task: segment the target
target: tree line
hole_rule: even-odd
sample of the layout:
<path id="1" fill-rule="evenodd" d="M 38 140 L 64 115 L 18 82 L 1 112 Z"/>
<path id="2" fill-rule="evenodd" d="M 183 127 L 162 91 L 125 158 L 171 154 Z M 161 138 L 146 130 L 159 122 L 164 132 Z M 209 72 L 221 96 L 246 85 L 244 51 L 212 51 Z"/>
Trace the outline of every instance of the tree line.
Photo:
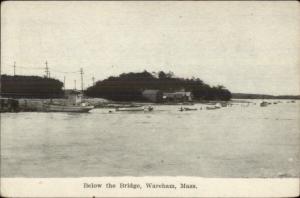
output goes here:
<path id="1" fill-rule="evenodd" d="M 85 95 L 92 97 L 98 97 L 116 101 L 146 101 L 141 92 L 148 89 L 159 90 L 165 92 L 173 92 L 183 90 L 192 92 L 195 100 L 231 100 L 231 94 L 229 90 L 222 86 L 211 86 L 205 83 L 200 78 L 179 78 L 174 76 L 174 73 L 161 71 L 157 73 L 151 73 L 146 70 L 142 72 L 135 72 L 123 73 L 116 77 L 111 76 L 101 81 L 97 81 L 95 85 L 87 88 L 85 91 Z M 1 75 L 1 96 L 4 97 L 20 98 L 24 97 L 29 98 L 58 98 L 64 96 L 63 83 L 57 79 L 35 76 L 24 76 L 18 75 L 14 76 L 8 75 Z"/>
<path id="2" fill-rule="evenodd" d="M 117 101 L 144 101 L 145 99 L 142 94 L 143 91 L 149 89 L 156 90 L 160 90 L 166 92 L 172 92 L 182 90 L 189 91 L 193 93 L 194 99 L 199 100 L 231 100 L 231 92 L 223 86 L 211 86 L 205 83 L 199 78 L 181 78 L 175 77 L 173 72 L 167 72 L 161 71 L 157 73 L 151 72 L 145 71 L 136 73 L 132 72 L 128 73 L 123 73 L 116 77 L 111 76 L 101 81 L 97 81 L 95 85 L 88 88 L 85 92 L 86 95 L 92 97 L 99 97 Z"/>
<path id="3" fill-rule="evenodd" d="M 24 76 L 18 75 L 14 76 L 6 75 L 1 75 L 1 97 L 24 98 L 56 98 L 63 97 L 64 92 L 62 91 L 63 83 L 60 81 L 55 79 L 36 76 Z"/>

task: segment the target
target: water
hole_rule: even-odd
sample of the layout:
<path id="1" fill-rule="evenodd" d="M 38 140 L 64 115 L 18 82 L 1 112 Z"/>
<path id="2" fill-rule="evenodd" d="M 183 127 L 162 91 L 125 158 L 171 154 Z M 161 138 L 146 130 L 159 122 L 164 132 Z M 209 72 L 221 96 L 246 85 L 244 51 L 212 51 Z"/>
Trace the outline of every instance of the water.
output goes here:
<path id="1" fill-rule="evenodd" d="M 300 153 L 300 128 L 299 124 L 300 108 L 300 101 L 293 103 L 284 102 L 263 108 L 256 105 L 239 104 L 215 110 L 178 111 L 180 106 L 154 106 L 155 110 L 151 112 L 120 112 L 108 113 L 109 109 L 95 109 L 86 114 L 54 113 L 9 113 L 1 114 L 1 177 L 72 177 L 113 176 L 187 176 L 210 177 L 299 177 Z M 198 104 L 193 106 L 199 108 L 205 106 Z"/>

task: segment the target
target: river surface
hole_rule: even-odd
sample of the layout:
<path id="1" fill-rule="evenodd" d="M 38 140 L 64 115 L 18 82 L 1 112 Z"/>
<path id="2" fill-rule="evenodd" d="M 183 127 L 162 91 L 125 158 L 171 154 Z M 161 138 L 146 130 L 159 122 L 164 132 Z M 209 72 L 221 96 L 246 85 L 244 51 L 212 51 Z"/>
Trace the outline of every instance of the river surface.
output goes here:
<path id="1" fill-rule="evenodd" d="M 232 106 L 214 110 L 205 110 L 205 105 L 199 104 L 189 107 L 199 109 L 195 111 L 178 111 L 180 106 L 170 105 L 162 105 L 154 106 L 154 112 L 118 112 L 108 113 L 109 109 L 95 109 L 88 113 L 41 113 L 35 112 L 13 113 L 1 113 L 1 177 L 87 177 L 110 176 L 187 176 L 210 177 L 240 177 L 244 178 L 253 177 L 299 177 L 300 157 L 300 128 L 299 124 L 300 116 L 300 100 L 289 104 L 285 99 L 280 103 L 262 107 L 258 106 L 259 101 L 248 100 L 255 103 L 236 103 Z"/>

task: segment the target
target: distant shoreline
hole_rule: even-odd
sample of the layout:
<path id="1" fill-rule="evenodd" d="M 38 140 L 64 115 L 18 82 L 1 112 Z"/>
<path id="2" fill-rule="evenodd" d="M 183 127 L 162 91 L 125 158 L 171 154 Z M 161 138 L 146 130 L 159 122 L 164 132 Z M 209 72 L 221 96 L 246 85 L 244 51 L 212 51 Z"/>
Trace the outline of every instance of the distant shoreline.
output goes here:
<path id="1" fill-rule="evenodd" d="M 300 100 L 300 95 L 276 95 L 278 96 L 263 94 L 257 94 L 241 93 L 232 93 L 232 99 L 278 99 L 295 100 Z"/>

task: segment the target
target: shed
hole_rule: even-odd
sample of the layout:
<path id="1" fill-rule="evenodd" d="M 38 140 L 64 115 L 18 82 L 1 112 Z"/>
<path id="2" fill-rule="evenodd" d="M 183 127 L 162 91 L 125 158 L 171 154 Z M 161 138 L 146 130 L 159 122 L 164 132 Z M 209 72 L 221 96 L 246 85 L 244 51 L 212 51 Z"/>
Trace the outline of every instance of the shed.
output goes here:
<path id="1" fill-rule="evenodd" d="M 152 102 L 158 102 L 162 101 L 162 97 L 163 95 L 162 91 L 158 90 L 144 90 L 142 93 L 143 97 Z"/>

